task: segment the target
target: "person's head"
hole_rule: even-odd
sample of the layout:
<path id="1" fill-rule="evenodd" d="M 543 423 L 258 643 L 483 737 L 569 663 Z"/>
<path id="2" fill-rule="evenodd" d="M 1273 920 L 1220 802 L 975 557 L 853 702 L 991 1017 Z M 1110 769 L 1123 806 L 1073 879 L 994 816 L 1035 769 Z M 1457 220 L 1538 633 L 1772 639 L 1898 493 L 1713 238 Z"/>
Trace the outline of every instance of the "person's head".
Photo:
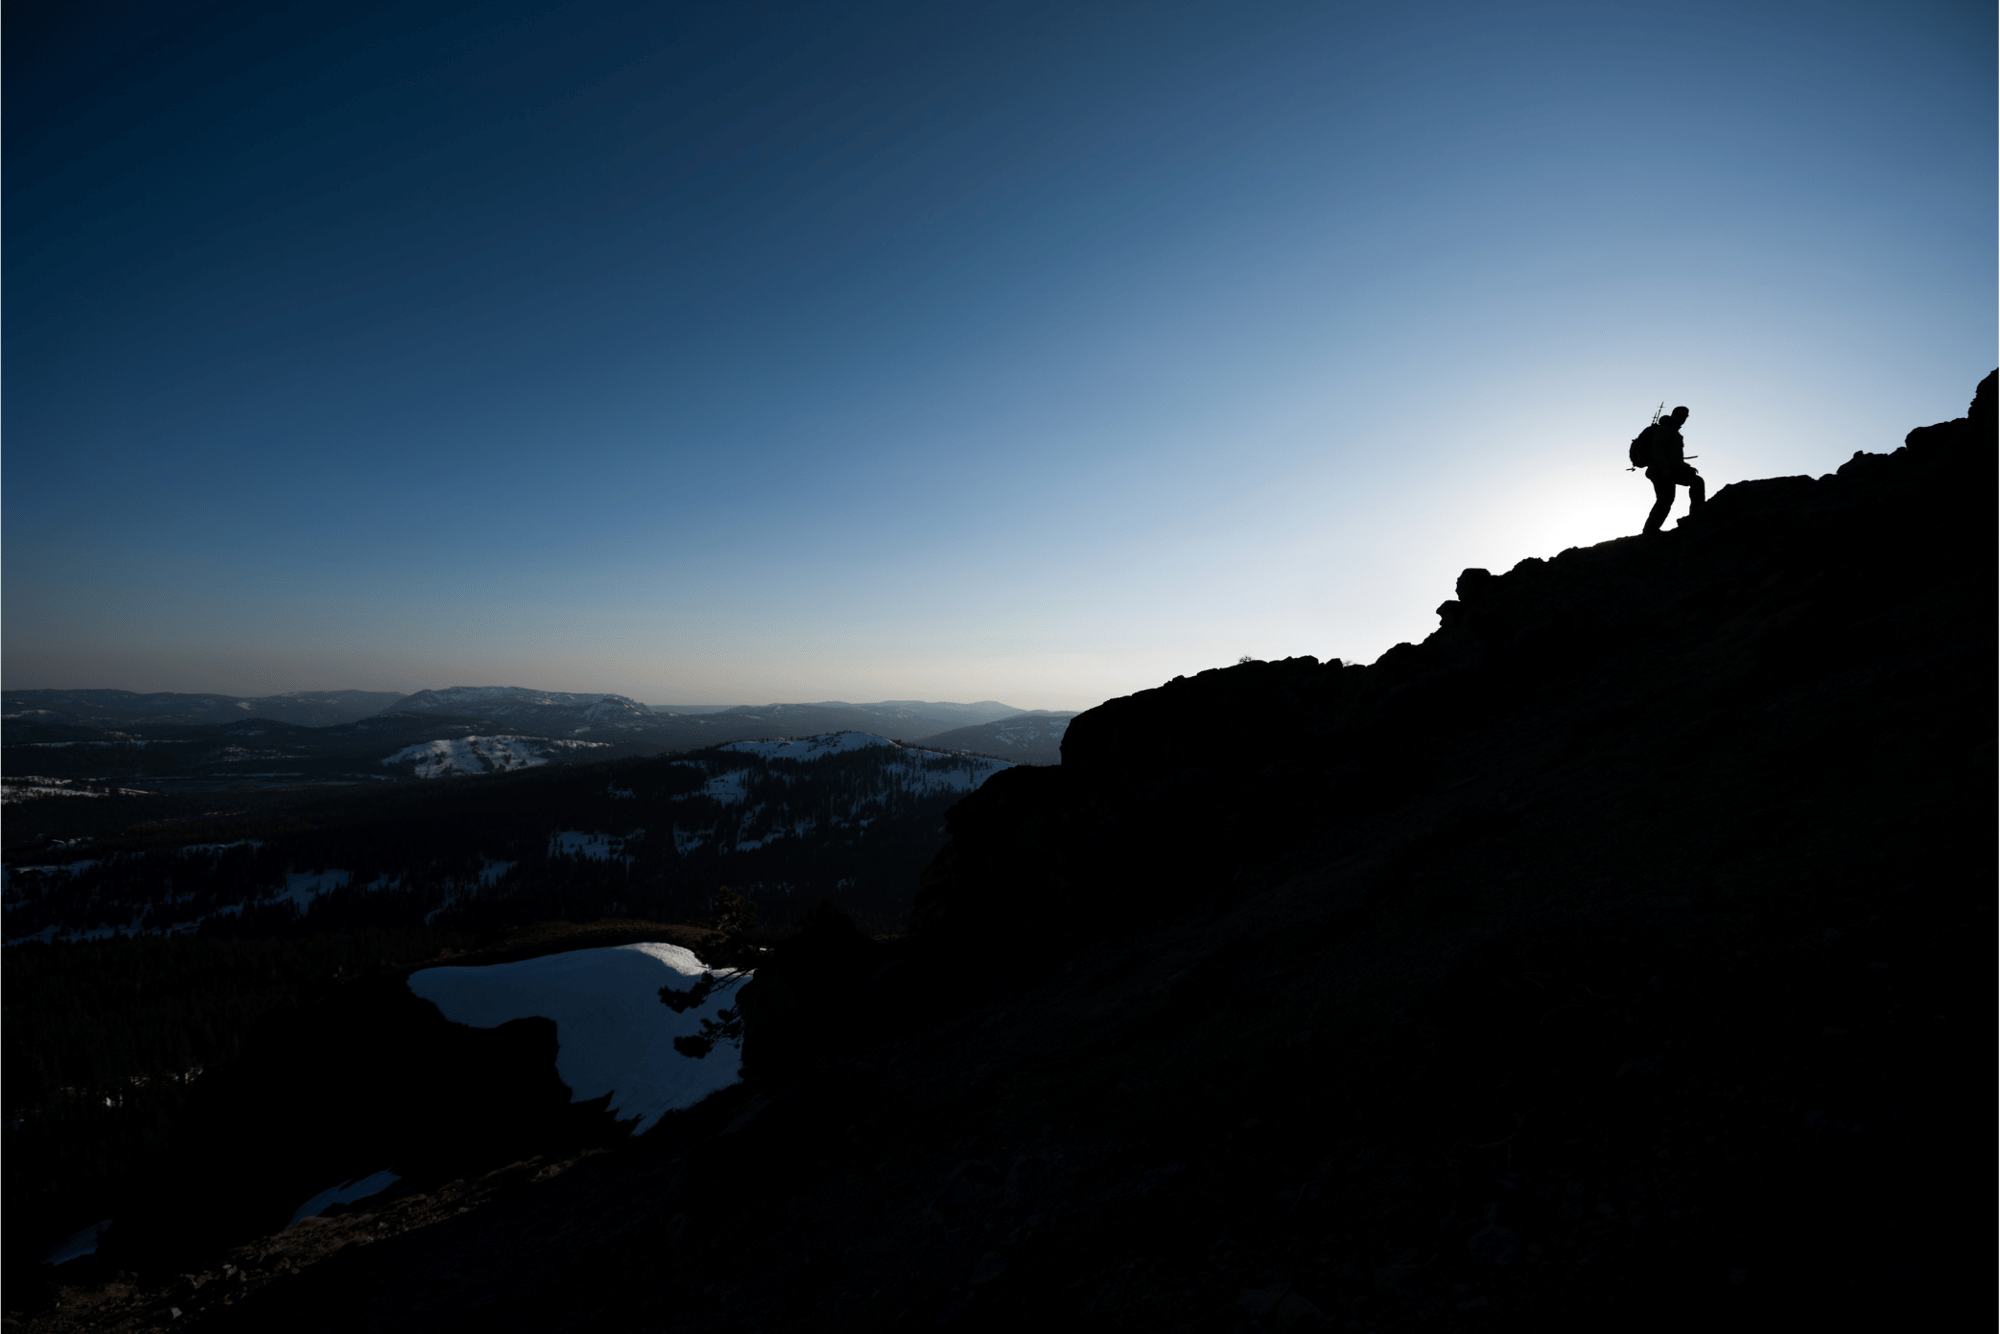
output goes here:
<path id="1" fill-rule="evenodd" d="M 1689 417 L 1689 409 L 1685 406 L 1677 406 L 1671 412 L 1670 419 L 1677 429 Z"/>

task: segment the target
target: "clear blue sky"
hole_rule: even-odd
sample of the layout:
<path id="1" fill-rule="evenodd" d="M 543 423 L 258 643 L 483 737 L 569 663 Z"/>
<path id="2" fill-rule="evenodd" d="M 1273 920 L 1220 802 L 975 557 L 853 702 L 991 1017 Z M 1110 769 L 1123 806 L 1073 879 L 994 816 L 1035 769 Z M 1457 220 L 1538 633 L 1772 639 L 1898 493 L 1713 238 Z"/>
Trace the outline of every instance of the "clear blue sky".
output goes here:
<path id="1" fill-rule="evenodd" d="M 654 703 L 938 697 L 1073 709 L 1245 655 L 1368 658 L 1429 632 L 1457 573 L 1636 531 L 1652 496 L 1621 455 L 1659 400 L 1691 406 L 1688 441 L 1713 489 L 1741 477 L 1820 472 L 1956 414 L 1995 361 L 1995 10 L 1990 3 L 977 3 L 866 4 L 24 3 L 8 5 L 5 39 L 5 684 L 247 692 L 495 684 L 622 692 Z"/>

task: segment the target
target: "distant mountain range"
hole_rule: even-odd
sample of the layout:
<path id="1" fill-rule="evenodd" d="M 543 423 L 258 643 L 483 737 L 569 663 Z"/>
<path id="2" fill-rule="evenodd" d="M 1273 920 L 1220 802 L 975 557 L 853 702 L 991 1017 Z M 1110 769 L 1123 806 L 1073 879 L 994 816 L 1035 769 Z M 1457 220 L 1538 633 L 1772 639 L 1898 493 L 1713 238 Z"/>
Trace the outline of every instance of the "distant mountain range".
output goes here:
<path id="1" fill-rule="evenodd" d="M 383 711 L 405 697 L 393 692 L 348 690 L 336 691 L 299 691 L 256 697 L 223 694 L 147 693 L 107 690 L 8 690 L 0 693 L 0 709 L 9 723 L 19 720 L 104 727 L 138 724 L 198 726 L 261 718 L 308 727 L 324 727 L 353 722 Z"/>
<path id="2" fill-rule="evenodd" d="M 483 717 L 530 729 L 545 735 L 566 735 L 609 732 L 653 731 L 657 728 L 661 717 L 645 705 L 622 695 L 536 691 L 514 687 L 454 687 L 442 690 L 424 690 L 400 699 L 379 710 L 378 716 L 416 714 Z"/>
<path id="3" fill-rule="evenodd" d="M 141 778 L 240 779 L 256 783 L 435 777 L 693 749 L 734 741 L 853 732 L 877 734 L 932 748 L 995 755 L 1018 763 L 1055 764 L 1071 713 L 1018 709 L 992 700 L 968 704 L 903 700 L 858 704 L 843 701 L 702 708 L 685 712 L 620 695 L 461 686 L 404 695 L 364 691 L 305 692 L 259 697 L 114 691 L 5 691 L 5 773 L 75 779 Z"/>

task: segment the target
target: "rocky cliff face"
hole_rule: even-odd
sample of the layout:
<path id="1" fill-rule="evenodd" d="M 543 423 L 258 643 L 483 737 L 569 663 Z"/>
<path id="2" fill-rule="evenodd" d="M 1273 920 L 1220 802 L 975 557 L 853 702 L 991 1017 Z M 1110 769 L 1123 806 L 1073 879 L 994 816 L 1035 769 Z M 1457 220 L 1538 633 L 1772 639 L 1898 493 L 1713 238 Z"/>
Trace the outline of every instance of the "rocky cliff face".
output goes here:
<path id="1" fill-rule="evenodd" d="M 1870 667 L 1903 672 L 1911 634 L 1974 655 L 1961 663 L 1990 669 L 1995 378 L 1986 378 L 1964 418 L 1914 430 L 1892 455 L 1858 453 L 1835 474 L 1732 484 L 1675 531 L 1525 560 L 1503 575 L 1470 568 L 1439 611 L 1440 629 L 1420 645 L 1400 644 L 1368 667 L 1304 658 L 1219 668 L 1104 704 L 1071 722 L 1060 768 L 1004 773 L 949 814 L 953 839 L 926 875 L 916 923 L 927 938 L 979 949 L 1055 923 L 1085 935 L 1160 916 L 1279 875 L 1309 833 L 1372 826 L 1385 810 L 1478 781 L 1490 788 L 1530 776 L 1521 754 L 1480 748 L 1510 731 L 1559 736 L 1566 755 L 1661 761 L 1757 732 L 1762 714 L 1820 685 L 1861 685 Z M 1866 680 L 1864 693 L 1923 689 L 1915 678 Z M 1856 755 L 1874 739 L 1856 734 L 1843 749 Z M 1816 778 L 1821 766 L 1802 757 L 1800 778 Z"/>

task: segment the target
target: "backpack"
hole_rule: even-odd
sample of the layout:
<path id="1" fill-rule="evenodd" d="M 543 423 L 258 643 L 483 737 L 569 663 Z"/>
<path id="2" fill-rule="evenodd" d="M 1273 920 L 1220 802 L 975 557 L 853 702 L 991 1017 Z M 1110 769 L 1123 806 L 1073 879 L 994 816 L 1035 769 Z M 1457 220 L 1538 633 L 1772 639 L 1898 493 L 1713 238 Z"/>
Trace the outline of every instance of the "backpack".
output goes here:
<path id="1" fill-rule="evenodd" d="M 1628 447 L 1628 460 L 1632 468 L 1639 469 L 1650 467 L 1652 462 L 1652 438 L 1655 432 L 1655 426 L 1650 425 L 1633 439 Z"/>
<path id="2" fill-rule="evenodd" d="M 1664 409 L 1664 401 L 1655 412 L 1650 425 L 1631 441 L 1628 447 L 1628 461 L 1633 469 L 1649 468 L 1652 464 L 1652 450 L 1653 436 L 1661 421 L 1661 414 Z"/>

